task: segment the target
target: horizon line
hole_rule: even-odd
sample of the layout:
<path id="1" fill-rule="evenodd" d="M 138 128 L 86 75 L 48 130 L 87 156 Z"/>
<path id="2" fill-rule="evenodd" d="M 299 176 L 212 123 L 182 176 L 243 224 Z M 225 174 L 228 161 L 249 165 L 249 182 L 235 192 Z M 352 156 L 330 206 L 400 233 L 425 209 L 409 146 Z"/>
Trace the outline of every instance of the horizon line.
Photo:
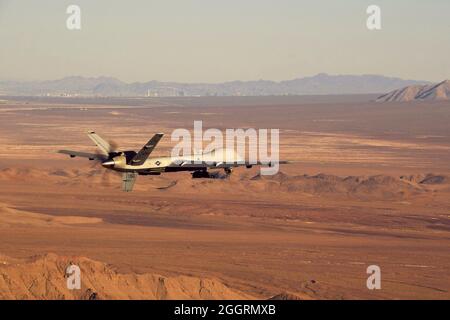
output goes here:
<path id="1" fill-rule="evenodd" d="M 82 75 L 69 75 L 56 78 L 48 79 L 34 80 L 12 79 L 0 79 L 0 82 L 47 82 L 58 81 L 70 78 L 95 79 L 99 79 L 103 78 L 117 80 L 125 84 L 144 83 L 152 82 L 169 83 L 192 84 L 218 84 L 238 82 L 258 82 L 263 81 L 268 82 L 279 83 L 283 82 L 303 79 L 312 78 L 320 76 L 338 77 L 341 76 L 352 76 L 357 77 L 370 76 L 387 78 L 400 80 L 405 81 L 425 82 L 432 83 L 438 83 L 441 81 L 433 81 L 421 79 L 408 79 L 397 76 L 392 76 L 380 74 L 362 73 L 364 74 L 332 74 L 324 72 L 322 72 L 309 76 L 298 77 L 282 80 L 274 80 L 259 78 L 261 79 L 247 80 L 229 80 L 210 82 L 192 81 L 192 82 L 168 80 L 157 80 L 155 79 L 143 81 L 124 81 L 118 77 L 105 75 L 92 76 Z"/>

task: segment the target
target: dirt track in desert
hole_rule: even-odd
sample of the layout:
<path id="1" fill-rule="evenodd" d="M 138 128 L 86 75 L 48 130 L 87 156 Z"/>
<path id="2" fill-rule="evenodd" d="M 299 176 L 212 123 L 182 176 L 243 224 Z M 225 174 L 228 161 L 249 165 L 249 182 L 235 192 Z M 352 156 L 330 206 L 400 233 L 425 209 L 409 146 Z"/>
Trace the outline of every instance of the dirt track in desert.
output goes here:
<path id="1" fill-rule="evenodd" d="M 10 293 L 7 298 L 89 298 L 94 292 L 98 298 L 268 298 L 286 292 L 304 299 L 450 298 L 450 209 L 450 103 L 372 103 L 367 96 L 328 97 L 129 99 L 84 99 L 79 98 L 4 99 L 0 103 L 0 273 L 10 281 L 0 281 L 0 291 Z M 257 168 L 236 170 L 230 179 L 192 180 L 189 173 L 166 174 L 159 177 L 139 177 L 134 192 L 126 194 L 119 190 L 120 178 L 83 159 L 70 159 L 55 153 L 57 149 L 95 150 L 85 133 L 92 129 L 113 140 L 123 149 L 138 150 L 154 132 L 168 133 L 153 155 L 168 155 L 171 147 L 170 134 L 174 128 L 192 129 L 194 120 L 203 120 L 204 128 L 279 128 L 281 158 L 293 161 L 273 177 L 261 177 Z M 63 291 L 57 276 L 47 292 L 43 289 L 40 268 L 62 273 L 69 259 L 86 262 L 85 271 L 99 272 L 97 277 L 91 277 L 77 296 Z M 383 289 L 371 291 L 366 288 L 366 267 L 373 264 L 381 266 Z M 128 284 L 114 295 L 116 286 L 107 287 L 107 277 L 112 274 Z M 159 278 L 168 279 L 169 286 L 160 286 L 158 295 L 155 286 Z M 205 282 L 204 290 L 218 294 L 196 294 Z M 26 278 L 20 270 L 32 270 Z M 178 281 L 179 277 L 190 277 L 188 281 Z"/>

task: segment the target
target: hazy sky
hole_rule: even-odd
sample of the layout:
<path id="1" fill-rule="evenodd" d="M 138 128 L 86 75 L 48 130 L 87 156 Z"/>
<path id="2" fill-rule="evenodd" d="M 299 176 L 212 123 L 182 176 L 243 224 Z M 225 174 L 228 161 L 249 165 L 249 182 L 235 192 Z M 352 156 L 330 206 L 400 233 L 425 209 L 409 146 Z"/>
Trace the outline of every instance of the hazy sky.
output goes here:
<path id="1" fill-rule="evenodd" d="M 132 0 L 128 1 L 98 0 L 38 0 L 0 0 L 0 79 L 33 80 L 53 79 L 71 75 L 96 76 L 113 76 L 129 82 L 153 80 L 195 82 L 213 82 L 235 80 L 255 80 L 259 79 L 282 80 L 312 75 L 322 72 L 334 74 L 381 74 L 405 78 L 437 81 L 450 77 L 450 0 L 444 0 L 303 0 Z M 382 12 L 382 31 L 369 31 L 366 27 L 366 7 L 371 4 L 380 5 Z M 66 7 L 71 4 L 80 5 L 82 30 L 70 32 L 66 27 Z"/>

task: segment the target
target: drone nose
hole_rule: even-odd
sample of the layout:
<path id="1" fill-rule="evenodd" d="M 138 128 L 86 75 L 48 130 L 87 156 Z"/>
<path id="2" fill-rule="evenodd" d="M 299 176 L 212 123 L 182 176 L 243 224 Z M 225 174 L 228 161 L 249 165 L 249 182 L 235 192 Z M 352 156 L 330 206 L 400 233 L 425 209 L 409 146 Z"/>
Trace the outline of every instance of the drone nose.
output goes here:
<path id="1" fill-rule="evenodd" d="M 102 166 L 106 168 L 109 168 L 114 167 L 115 163 L 114 160 L 108 160 L 110 161 L 106 161 L 102 163 Z"/>

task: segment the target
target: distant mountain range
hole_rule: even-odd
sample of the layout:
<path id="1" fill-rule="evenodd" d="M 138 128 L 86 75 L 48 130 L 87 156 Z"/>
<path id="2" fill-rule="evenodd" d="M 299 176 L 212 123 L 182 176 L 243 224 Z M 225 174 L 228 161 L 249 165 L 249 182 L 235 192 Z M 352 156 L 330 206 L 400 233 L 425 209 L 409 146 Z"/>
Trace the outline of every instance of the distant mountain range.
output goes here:
<path id="1" fill-rule="evenodd" d="M 0 95 L 49 96 L 127 96 L 131 97 L 154 96 L 254 96 L 277 95 L 313 95 L 336 94 L 360 94 L 381 93 L 412 85 L 425 85 L 430 83 L 426 81 L 405 80 L 398 78 L 387 77 L 378 75 L 330 75 L 322 73 L 315 76 L 277 82 L 265 80 L 251 81 L 236 81 L 220 83 L 186 83 L 153 81 L 145 82 L 126 83 L 115 78 L 107 77 L 99 77 L 93 78 L 77 76 L 68 77 L 58 80 L 17 82 L 19 81 L 0 81 Z"/>
<path id="2" fill-rule="evenodd" d="M 422 85 L 415 85 L 407 86 L 398 90 L 394 90 L 377 98 L 377 102 L 386 102 L 393 101 L 398 102 L 417 101 L 450 100 L 450 80 L 446 80 L 436 84 Z"/>

